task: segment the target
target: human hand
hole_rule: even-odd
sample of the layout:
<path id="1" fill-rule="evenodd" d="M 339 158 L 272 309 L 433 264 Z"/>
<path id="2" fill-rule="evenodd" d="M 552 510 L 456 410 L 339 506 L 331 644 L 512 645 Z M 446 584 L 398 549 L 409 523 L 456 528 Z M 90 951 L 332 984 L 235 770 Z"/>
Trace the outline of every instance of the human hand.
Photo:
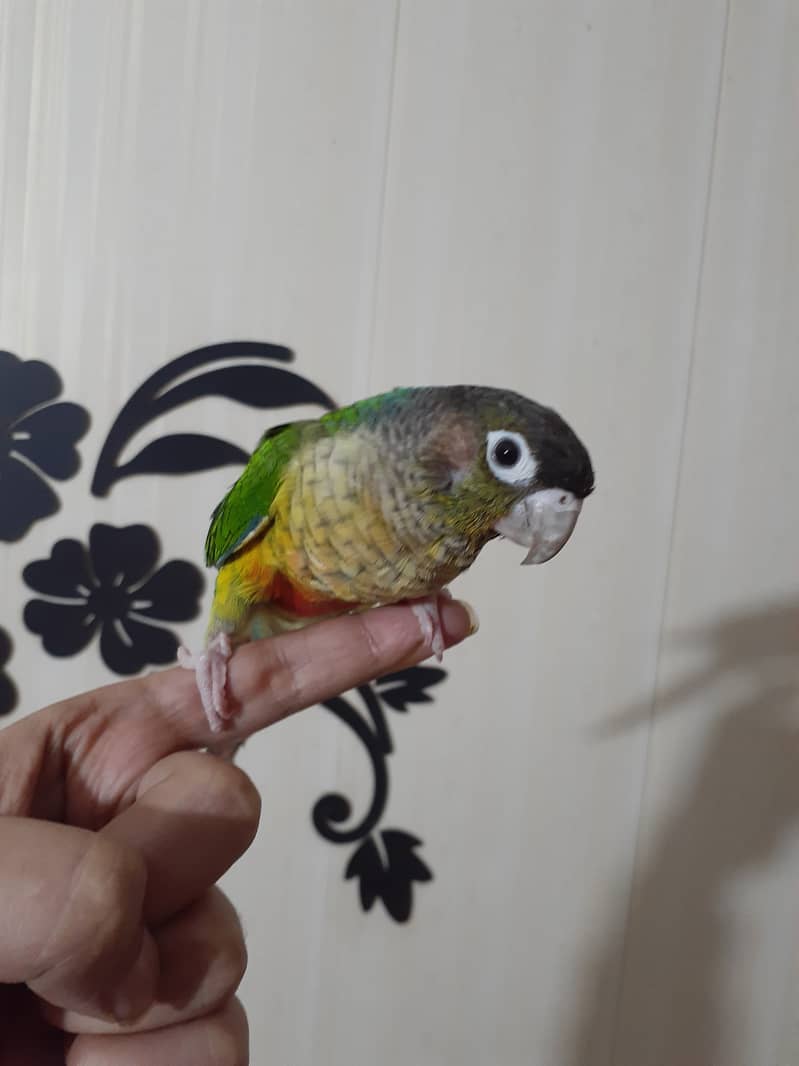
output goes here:
<path id="1" fill-rule="evenodd" d="M 226 1066 L 248 1062 L 246 1017 L 234 994 L 247 964 L 243 935 L 236 912 L 215 883 L 249 846 L 257 829 L 261 800 L 242 770 L 198 749 L 220 740 L 205 721 L 193 675 L 177 667 L 73 697 L 37 712 L 0 732 L 0 847 L 3 908 L 0 917 L 0 1065 L 5 1066 Z M 228 692 L 240 709 L 225 739 L 240 740 L 290 714 L 375 677 L 417 663 L 431 654 L 414 615 L 407 607 L 387 607 L 244 646 L 231 659 Z M 441 598 L 440 609 L 446 646 L 461 642 L 472 630 L 468 614 L 457 601 Z"/>

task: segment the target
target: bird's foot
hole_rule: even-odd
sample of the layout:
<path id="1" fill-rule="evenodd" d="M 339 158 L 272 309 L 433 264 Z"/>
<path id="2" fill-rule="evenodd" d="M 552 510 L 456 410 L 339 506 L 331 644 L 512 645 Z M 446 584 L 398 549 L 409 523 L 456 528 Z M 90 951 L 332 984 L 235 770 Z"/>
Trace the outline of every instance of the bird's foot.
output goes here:
<path id="1" fill-rule="evenodd" d="M 235 715 L 235 709 L 229 703 L 226 692 L 227 665 L 232 653 L 231 642 L 225 633 L 218 633 L 200 654 L 193 654 L 183 647 L 178 649 L 178 661 L 181 666 L 195 672 L 197 684 L 204 711 L 212 732 L 221 732 L 226 722 Z"/>
<path id="2" fill-rule="evenodd" d="M 438 663 L 442 661 L 445 647 L 438 606 L 438 596 L 434 595 L 427 598 L 413 602 L 410 605 L 419 623 L 425 642 L 429 644 Z M 437 595 L 442 595 L 447 598 L 451 598 L 449 591 L 445 589 Z"/>

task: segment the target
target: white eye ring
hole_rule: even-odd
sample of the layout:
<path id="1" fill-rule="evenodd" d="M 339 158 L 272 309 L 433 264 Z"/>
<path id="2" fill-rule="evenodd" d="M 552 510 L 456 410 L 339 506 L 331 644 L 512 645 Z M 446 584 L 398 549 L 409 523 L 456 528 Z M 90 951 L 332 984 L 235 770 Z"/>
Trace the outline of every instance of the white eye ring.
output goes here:
<path id="1" fill-rule="evenodd" d="M 538 465 L 525 439 L 521 434 L 507 430 L 498 430 L 487 433 L 486 458 L 489 468 L 498 479 L 510 484 L 517 484 L 532 481 L 536 474 Z M 499 445 L 508 445 L 501 450 L 505 452 L 504 459 L 498 453 Z"/>

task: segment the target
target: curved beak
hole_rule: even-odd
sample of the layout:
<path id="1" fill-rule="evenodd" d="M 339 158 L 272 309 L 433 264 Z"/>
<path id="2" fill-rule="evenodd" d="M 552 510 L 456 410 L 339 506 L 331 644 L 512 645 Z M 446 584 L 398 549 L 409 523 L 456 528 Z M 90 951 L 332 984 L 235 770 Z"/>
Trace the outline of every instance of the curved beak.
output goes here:
<path id="1" fill-rule="evenodd" d="M 499 534 L 514 542 L 529 548 L 529 552 L 523 561 L 523 565 L 544 563 L 554 557 L 567 542 L 576 524 L 583 502 L 571 492 L 554 488 L 536 491 L 519 501 L 494 527 Z"/>

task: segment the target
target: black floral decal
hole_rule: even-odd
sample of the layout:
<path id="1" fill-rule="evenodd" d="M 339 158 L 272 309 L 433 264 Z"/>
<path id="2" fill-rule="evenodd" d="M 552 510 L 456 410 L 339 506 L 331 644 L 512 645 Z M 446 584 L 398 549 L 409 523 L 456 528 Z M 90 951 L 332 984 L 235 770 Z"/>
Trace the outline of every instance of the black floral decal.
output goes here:
<path id="1" fill-rule="evenodd" d="M 53 402 L 62 392 L 62 383 L 54 368 L 40 361 L 23 361 L 8 351 L 0 351 L 0 541 L 15 542 L 22 538 L 34 523 L 55 513 L 59 506 L 59 499 L 43 475 L 62 481 L 74 476 L 81 463 L 75 446 L 88 429 L 89 419 L 85 408 L 73 403 Z"/>
<path id="2" fill-rule="evenodd" d="M 345 872 L 346 879 L 358 877 L 361 903 L 364 910 L 368 912 L 377 898 L 381 899 L 390 915 L 398 922 L 407 922 L 412 910 L 412 882 L 425 882 L 432 879 L 432 873 L 426 865 L 415 853 L 415 849 L 422 844 L 420 840 L 400 830 L 388 829 L 366 838 L 350 859 Z"/>
<path id="3" fill-rule="evenodd" d="M 351 700 L 342 696 L 325 702 L 324 706 L 352 730 L 364 745 L 372 766 L 374 785 L 370 805 L 360 820 L 349 827 L 343 825 L 350 819 L 352 808 L 350 801 L 342 794 L 330 793 L 319 799 L 313 810 L 313 822 L 318 832 L 330 842 L 343 844 L 361 841 L 347 865 L 344 878 L 359 878 L 362 907 L 369 911 L 376 898 L 381 898 L 390 915 L 398 922 L 408 921 L 412 908 L 412 883 L 432 880 L 431 871 L 413 851 L 422 843 L 416 838 L 400 830 L 390 829 L 372 835 L 385 811 L 388 797 L 388 774 L 387 759 L 394 748 L 382 703 L 397 711 L 407 711 L 411 704 L 431 702 L 427 689 L 443 680 L 447 674 L 441 669 L 417 666 L 381 678 L 373 685 L 360 686 L 356 692 L 363 706 L 363 714 Z"/>
<path id="4" fill-rule="evenodd" d="M 194 350 L 171 361 L 148 378 L 132 395 L 116 418 L 99 456 L 92 484 L 94 496 L 106 496 L 115 483 L 127 477 L 145 474 L 186 474 L 246 462 L 250 454 L 235 444 L 204 434 L 170 434 L 152 441 L 130 460 L 120 466 L 119 459 L 122 451 L 135 434 L 152 421 L 189 402 L 208 396 L 226 397 L 255 408 L 276 408 L 305 404 L 317 404 L 329 409 L 336 405 L 325 393 L 305 378 L 269 363 L 293 361 L 294 353 L 282 346 L 250 341 L 240 341 L 216 344 Z M 258 362 L 244 362 L 247 358 Z"/>
<path id="5" fill-rule="evenodd" d="M 12 646 L 10 638 L 4 630 L 0 629 L 0 715 L 9 714 L 14 708 L 17 701 L 17 691 L 12 679 L 3 671 L 11 655 Z"/>
<path id="6" fill-rule="evenodd" d="M 28 629 L 42 637 L 44 649 L 53 656 L 73 656 L 85 648 L 100 629 L 100 652 L 107 666 L 119 675 L 133 675 L 149 664 L 164 665 L 175 660 L 179 641 L 170 630 L 154 624 L 154 620 L 169 622 L 187 621 L 196 617 L 205 580 L 197 567 L 186 561 L 174 560 L 155 570 L 160 551 L 157 535 L 146 525 L 132 525 L 120 528 L 98 523 L 90 530 L 88 551 L 78 540 L 67 539 L 56 542 L 49 558 L 29 563 L 22 575 L 28 587 L 48 598 L 29 600 L 23 616 Z"/>

